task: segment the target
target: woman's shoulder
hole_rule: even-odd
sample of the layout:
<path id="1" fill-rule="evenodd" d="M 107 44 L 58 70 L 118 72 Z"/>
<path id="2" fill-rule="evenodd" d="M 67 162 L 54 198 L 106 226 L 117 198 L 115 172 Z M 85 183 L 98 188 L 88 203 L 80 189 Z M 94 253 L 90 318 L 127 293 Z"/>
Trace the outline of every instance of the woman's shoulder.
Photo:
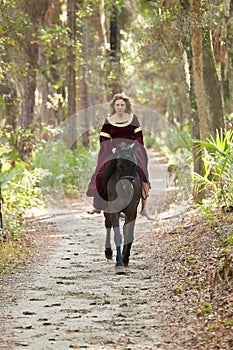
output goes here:
<path id="1" fill-rule="evenodd" d="M 102 125 L 103 126 L 111 124 L 109 123 L 109 119 L 108 118 L 110 117 L 106 117 Z"/>
<path id="2" fill-rule="evenodd" d="M 140 125 L 139 120 L 136 114 L 133 114 L 132 123 L 134 126 L 138 127 Z"/>
<path id="3" fill-rule="evenodd" d="M 102 125 L 102 126 L 101 130 L 104 131 L 102 130 L 106 131 L 104 130 L 109 130 L 110 124 L 108 118 L 106 118 L 103 124 Z"/>

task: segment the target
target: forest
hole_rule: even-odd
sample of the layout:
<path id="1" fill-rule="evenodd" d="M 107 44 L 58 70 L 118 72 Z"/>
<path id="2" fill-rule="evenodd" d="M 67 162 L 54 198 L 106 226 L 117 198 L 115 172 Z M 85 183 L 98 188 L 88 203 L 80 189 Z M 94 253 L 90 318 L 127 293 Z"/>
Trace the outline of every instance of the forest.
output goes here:
<path id="1" fill-rule="evenodd" d="M 99 126 L 106 116 L 108 103 L 116 92 L 123 92 L 131 98 L 145 129 L 145 144 L 148 149 L 156 150 L 166 156 L 168 167 L 180 189 L 185 184 L 189 193 L 188 201 L 200 212 L 199 232 L 210 231 L 218 245 L 217 252 L 212 258 L 217 284 L 220 284 L 228 305 L 226 327 L 232 329 L 232 301 L 228 297 L 232 287 L 233 265 L 233 238 L 232 223 L 233 199 L 233 0 L 29 0 L 2 0 L 0 7 L 0 180 L 0 274 L 4 274 L 26 259 L 30 250 L 24 236 L 27 229 L 27 220 L 32 217 L 32 208 L 43 208 L 47 202 L 56 201 L 60 190 L 68 197 L 77 198 L 86 191 L 87 183 L 95 165 L 98 148 L 98 134 Z M 204 316 L 209 313 L 209 304 L 204 305 L 198 316 Z M 226 344 L 233 346 L 228 338 Z"/>

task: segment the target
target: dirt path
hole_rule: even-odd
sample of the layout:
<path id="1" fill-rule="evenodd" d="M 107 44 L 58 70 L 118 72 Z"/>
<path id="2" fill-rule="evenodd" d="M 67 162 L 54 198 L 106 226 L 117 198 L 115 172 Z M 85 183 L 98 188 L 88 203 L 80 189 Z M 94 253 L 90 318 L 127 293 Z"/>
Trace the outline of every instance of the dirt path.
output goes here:
<path id="1" fill-rule="evenodd" d="M 88 204 L 81 198 L 81 207 L 57 209 L 38 218 L 47 231 L 37 264 L 34 263 L 19 274 L 8 278 L 7 288 L 1 292 L 0 301 L 1 312 L 0 321 L 0 348 L 5 350 L 27 348 L 31 350 L 63 350 L 72 348 L 117 350 L 156 349 L 186 349 L 175 344 L 174 339 L 186 340 L 186 335 L 182 329 L 175 329 L 171 335 L 171 325 L 167 323 L 167 314 L 171 315 L 174 306 L 171 301 L 167 288 L 170 284 L 169 274 L 163 274 L 162 256 L 154 261 L 155 245 L 159 246 L 159 234 L 156 242 L 151 241 L 150 234 L 155 224 L 138 215 L 135 231 L 135 239 L 132 250 L 130 265 L 125 276 L 119 276 L 115 274 L 115 260 L 107 262 L 104 256 L 104 242 L 105 232 L 103 215 L 89 216 L 84 209 Z M 164 191 L 160 173 L 157 178 L 153 178 L 153 187 L 156 194 L 156 210 L 163 207 Z M 59 228 L 58 233 L 54 231 L 54 224 Z M 161 266 L 156 265 L 159 260 Z"/>
<path id="2" fill-rule="evenodd" d="M 156 294 L 160 282 L 153 275 L 153 269 L 147 262 L 143 239 L 152 224 L 142 217 L 138 218 L 135 234 L 135 242 L 133 247 L 131 263 L 125 276 L 116 276 L 114 269 L 114 261 L 106 262 L 104 255 L 104 239 L 103 219 L 102 215 L 90 216 L 82 212 L 67 213 L 62 212 L 46 220 L 60 224 L 63 228 L 59 238 L 59 245 L 51 247 L 51 257 L 46 264 L 42 263 L 29 275 L 27 281 L 21 282 L 20 291 L 13 290 L 11 301 L 2 310 L 0 329 L 1 339 L 0 349 L 19 349 L 27 347 L 31 349 L 66 349 L 73 348 L 108 349 L 154 349 L 160 346 L 163 338 L 159 327 L 162 321 L 158 316 L 158 308 L 167 307 L 159 303 Z"/>

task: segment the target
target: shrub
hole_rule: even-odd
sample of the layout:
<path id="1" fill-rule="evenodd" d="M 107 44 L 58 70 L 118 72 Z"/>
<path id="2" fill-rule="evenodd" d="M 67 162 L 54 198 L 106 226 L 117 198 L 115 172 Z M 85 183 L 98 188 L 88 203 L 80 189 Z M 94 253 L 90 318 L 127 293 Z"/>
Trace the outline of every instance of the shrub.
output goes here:
<path id="1" fill-rule="evenodd" d="M 224 207 L 228 210 L 233 207 L 233 137 L 233 131 L 229 130 L 225 132 L 223 130 L 217 131 L 215 136 L 212 135 L 206 142 L 198 140 L 194 141 L 194 142 L 200 145 L 200 148 L 203 152 L 204 176 L 202 176 L 195 174 L 196 178 L 201 184 L 205 186 L 208 198 L 203 202 L 216 206 L 220 206 Z"/>

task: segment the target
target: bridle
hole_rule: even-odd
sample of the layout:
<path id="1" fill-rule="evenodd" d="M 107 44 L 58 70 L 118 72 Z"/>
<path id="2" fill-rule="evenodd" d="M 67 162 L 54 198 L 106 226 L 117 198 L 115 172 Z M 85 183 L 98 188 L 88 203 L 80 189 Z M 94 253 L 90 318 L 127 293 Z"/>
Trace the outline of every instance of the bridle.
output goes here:
<path id="1" fill-rule="evenodd" d="M 120 180 L 126 180 L 124 179 L 131 181 L 129 182 L 133 182 L 133 181 L 135 177 L 136 176 L 130 176 L 124 175 L 126 176 L 122 176 L 121 175 Z"/>
<path id="2" fill-rule="evenodd" d="M 133 151 L 132 146 L 128 145 L 128 147 L 128 148 L 120 150 L 122 151 L 117 152 L 117 159 L 124 159 L 129 161 L 135 164 L 136 165 L 135 147 L 135 144 L 134 147 L 133 145 L 134 149 Z M 136 169 L 134 175 L 120 175 L 120 180 L 128 180 L 132 183 L 136 176 Z M 123 143 L 119 145 L 121 145 L 124 144 L 124 147 L 127 146 L 127 145 Z"/>
<path id="3" fill-rule="evenodd" d="M 124 175 L 120 176 L 120 180 L 128 180 L 132 183 L 135 178 L 136 174 L 136 171 L 134 175 Z M 126 156 L 123 158 L 126 159 L 136 164 L 136 160 L 135 156 L 131 157 L 133 156 L 128 157 Z"/>

